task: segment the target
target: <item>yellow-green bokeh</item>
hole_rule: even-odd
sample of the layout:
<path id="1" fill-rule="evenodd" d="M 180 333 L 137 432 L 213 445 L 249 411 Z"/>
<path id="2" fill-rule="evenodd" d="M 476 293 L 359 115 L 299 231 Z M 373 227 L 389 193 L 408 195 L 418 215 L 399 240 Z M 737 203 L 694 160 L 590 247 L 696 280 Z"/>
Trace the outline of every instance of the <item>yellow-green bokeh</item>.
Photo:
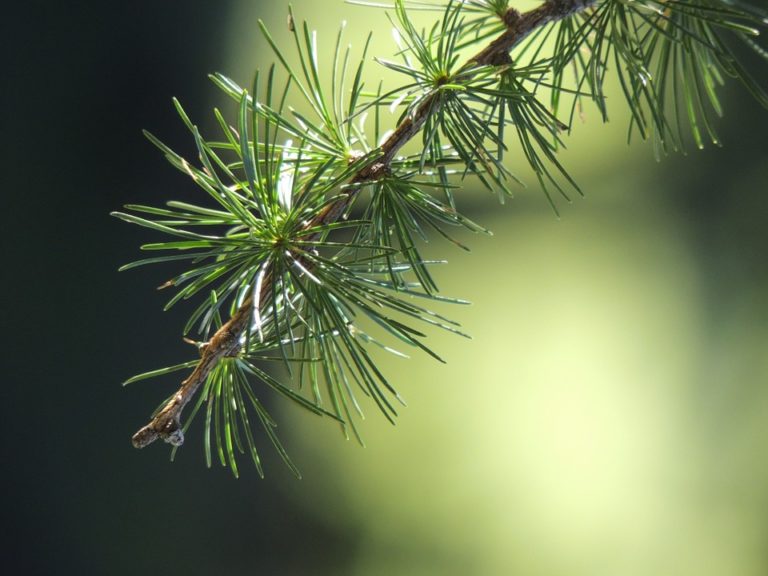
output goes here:
<path id="1" fill-rule="evenodd" d="M 369 402 L 361 428 L 368 447 L 345 442 L 335 426 L 288 407 L 279 415 L 294 456 L 304 472 L 305 482 L 286 486 L 289 495 L 331 526 L 351 528 L 359 535 L 350 573 L 364 575 L 646 576 L 653 573 L 681 576 L 757 575 L 766 573 L 768 474 L 764 461 L 768 397 L 760 389 L 768 373 L 763 355 L 768 339 L 761 288 L 752 288 L 753 299 L 734 305 L 730 297 L 728 313 L 713 313 L 710 273 L 684 209 L 674 202 L 675 187 L 658 174 L 648 145 L 625 146 L 627 121 L 617 89 L 612 91 L 613 122 L 603 126 L 594 110 L 577 127 L 562 158 L 588 194 L 571 205 L 560 202 L 562 219 L 555 218 L 535 185 L 502 208 L 487 194 L 470 186 L 458 198 L 475 219 L 495 232 L 493 237 L 462 237 L 473 249 L 469 255 L 440 240 L 428 246 L 427 254 L 450 261 L 435 274 L 444 293 L 473 301 L 472 306 L 441 310 L 461 322 L 473 340 L 437 333 L 430 336 L 431 345 L 449 362 L 444 366 L 415 351 L 411 360 L 381 357 L 386 372 L 409 403 L 393 429 Z M 308 18 L 330 48 L 340 20 L 347 20 L 347 38 L 359 47 L 371 26 L 375 31 L 372 54 L 391 55 L 390 26 L 381 13 L 335 2 L 293 2 L 298 16 Z M 244 38 L 256 38 L 252 22 L 257 14 L 279 30 L 285 25 L 285 10 L 243 3 L 232 19 Z M 250 74 L 251 53 L 257 52 L 263 65 L 272 59 L 258 40 L 251 46 L 233 46 L 234 76 Z M 757 167 L 742 189 L 758 186 L 766 171 Z M 374 63 L 367 70 L 373 82 L 383 75 Z M 691 169 L 686 161 L 670 160 L 681 170 Z"/>

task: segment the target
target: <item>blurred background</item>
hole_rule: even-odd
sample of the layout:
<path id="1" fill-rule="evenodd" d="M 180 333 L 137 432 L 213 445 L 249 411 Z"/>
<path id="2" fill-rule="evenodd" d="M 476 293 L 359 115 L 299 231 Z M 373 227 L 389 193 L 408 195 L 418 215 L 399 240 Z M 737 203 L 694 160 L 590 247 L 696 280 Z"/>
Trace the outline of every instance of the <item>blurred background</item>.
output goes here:
<path id="1" fill-rule="evenodd" d="M 174 378 L 121 388 L 120 382 L 138 372 L 185 360 L 190 352 L 178 336 L 188 309 L 161 312 L 167 296 L 154 290 L 168 275 L 153 267 L 117 274 L 117 266 L 137 258 L 148 233 L 107 216 L 125 203 L 159 204 L 171 199 L 198 200 L 198 193 L 140 134 L 145 127 L 190 157 L 194 144 L 170 105 L 176 95 L 196 122 L 213 129 L 212 106 L 233 112 L 205 75 L 220 70 L 248 86 L 253 70 L 272 61 L 255 23 L 263 17 L 279 39 L 286 29 L 286 5 L 253 0 L 209 2 L 56 3 L 33 1 L 11 7 L 0 23 L 0 47 L 4 56 L 0 115 L 3 217 L 1 441 L 3 462 L 2 551 L 6 574 L 137 574 L 416 575 L 639 576 L 648 574 L 757 576 L 768 573 L 768 153 L 768 114 L 735 85 L 724 92 L 726 116 L 719 126 L 724 145 L 655 162 L 649 145 L 626 146 L 626 119 L 617 105 L 607 126 L 590 110 L 570 138 L 563 159 L 587 195 L 561 207 L 558 221 L 534 184 L 502 207 L 482 190 L 467 189 L 459 200 L 471 217 L 493 230 L 494 237 L 465 236 L 471 255 L 436 241 L 429 253 L 450 260 L 436 275 L 444 293 L 469 299 L 473 306 L 442 310 L 461 322 L 472 341 L 434 334 L 433 346 L 449 363 L 442 366 L 425 357 L 389 361 L 387 371 L 409 403 L 394 429 L 369 405 L 363 429 L 367 447 L 344 441 L 336 427 L 268 398 L 286 445 L 305 477 L 296 481 L 271 451 L 265 449 L 267 479 L 247 467 L 238 481 L 222 468 L 205 469 L 199 425 L 173 464 L 164 445 L 134 451 L 128 439 L 176 384 Z M 340 2 L 293 1 L 297 17 L 310 20 L 329 56 L 340 20 L 348 20 L 346 38 L 359 48 L 372 24 L 376 31 L 372 54 L 391 54 L 389 27 L 382 14 Z M 373 62 L 367 70 L 373 80 L 383 75 Z"/>

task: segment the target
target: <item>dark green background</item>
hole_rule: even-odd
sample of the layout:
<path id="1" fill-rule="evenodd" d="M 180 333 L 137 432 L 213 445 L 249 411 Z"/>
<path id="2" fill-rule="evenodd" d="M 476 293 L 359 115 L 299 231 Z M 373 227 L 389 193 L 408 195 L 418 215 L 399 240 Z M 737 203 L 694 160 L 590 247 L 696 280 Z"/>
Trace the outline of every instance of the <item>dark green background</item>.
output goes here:
<path id="1" fill-rule="evenodd" d="M 120 382 L 137 371 L 157 366 L 188 351 L 178 336 L 179 314 L 160 312 L 166 296 L 154 291 L 160 277 L 156 270 L 118 275 L 117 266 L 135 258 L 144 233 L 107 216 L 129 202 L 149 203 L 185 191 L 178 177 L 140 133 L 147 126 L 183 147 L 187 140 L 169 102 L 176 95 L 195 110 L 206 109 L 212 90 L 204 75 L 221 67 L 229 2 L 173 1 L 167 2 L 33 2 L 16 4 L 1 20 L 0 47 L 3 55 L 0 130 L 2 137 L 2 332 L 3 384 L 0 388 L 3 476 L 2 531 L 0 545 L 7 574 L 244 574 L 261 565 L 265 573 L 286 573 L 321 556 L 320 548 L 340 546 L 346 536 L 324 532 L 322 524 L 297 512 L 274 485 L 294 480 L 271 454 L 266 455 L 270 481 L 260 482 L 251 469 L 236 483 L 225 472 L 205 470 L 199 450 L 171 466 L 166 448 L 134 451 L 129 438 L 161 398 L 151 387 L 121 389 Z"/>

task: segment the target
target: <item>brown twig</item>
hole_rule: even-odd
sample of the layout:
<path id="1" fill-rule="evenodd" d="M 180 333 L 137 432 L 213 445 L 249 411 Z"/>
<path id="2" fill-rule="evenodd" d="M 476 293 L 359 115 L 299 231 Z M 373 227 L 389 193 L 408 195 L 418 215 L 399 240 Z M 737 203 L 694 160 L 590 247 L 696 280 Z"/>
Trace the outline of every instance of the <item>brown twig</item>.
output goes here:
<path id="1" fill-rule="evenodd" d="M 484 49 L 468 61 L 480 65 L 493 65 L 504 61 L 510 50 L 535 30 L 548 24 L 565 18 L 594 5 L 597 0 L 549 0 L 538 7 L 522 14 L 513 8 L 508 10 L 504 18 L 507 29 Z"/>
<path id="2" fill-rule="evenodd" d="M 149 423 L 133 435 L 132 442 L 135 448 L 143 448 L 159 438 L 175 446 L 183 444 L 184 438 L 180 422 L 181 412 L 221 358 L 235 354 L 240 345 L 240 338 L 251 319 L 251 313 L 253 306 L 253 297 L 248 297 L 233 316 L 223 325 L 205 345 L 200 348 L 201 358 L 194 370 L 183 382 L 178 391 L 152 419 Z"/>
<path id="3" fill-rule="evenodd" d="M 232 317 L 225 323 L 201 349 L 201 359 L 193 371 L 182 383 L 178 391 L 152 419 L 149 423 L 133 435 L 132 441 L 135 448 L 143 448 L 159 438 L 175 446 L 183 444 L 184 438 L 180 420 L 182 411 L 219 361 L 223 358 L 237 354 L 241 338 L 251 320 L 254 303 L 251 295 L 242 304 Z M 508 63 L 508 52 L 536 29 L 569 16 L 595 4 L 598 0 L 548 0 L 540 6 L 523 14 L 511 8 L 504 15 L 505 31 L 480 52 L 468 60 L 464 68 Z M 353 185 L 374 181 L 387 171 L 397 152 L 420 131 L 430 114 L 434 101 L 434 95 L 426 98 L 414 112 L 403 120 L 380 147 L 380 155 L 370 164 L 360 170 L 353 178 L 346 194 L 319 214 L 308 224 L 308 228 L 330 223 L 339 219 L 351 205 L 362 186 Z M 267 275 L 263 281 L 260 299 L 262 303 L 271 289 L 271 279 Z"/>

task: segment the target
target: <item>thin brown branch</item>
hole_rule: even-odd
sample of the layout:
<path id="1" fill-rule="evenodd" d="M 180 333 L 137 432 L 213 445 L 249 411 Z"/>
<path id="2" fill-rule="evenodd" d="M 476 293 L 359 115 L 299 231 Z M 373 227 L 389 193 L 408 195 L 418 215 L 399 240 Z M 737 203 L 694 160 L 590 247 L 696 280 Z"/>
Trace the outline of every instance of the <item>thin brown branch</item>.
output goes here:
<path id="1" fill-rule="evenodd" d="M 175 446 L 183 444 L 184 438 L 180 419 L 182 411 L 220 360 L 237 353 L 243 335 L 251 320 L 254 303 L 252 296 L 246 299 L 235 313 L 201 349 L 201 359 L 193 371 L 182 383 L 178 391 L 152 419 L 149 423 L 133 435 L 132 441 L 135 448 L 143 448 L 159 438 Z M 468 60 L 462 69 L 509 63 L 508 52 L 535 30 L 548 24 L 560 20 L 595 4 L 598 0 L 548 0 L 540 6 L 522 14 L 514 9 L 509 9 L 503 19 L 507 29 L 480 52 Z M 307 225 L 308 228 L 337 221 L 348 210 L 364 183 L 374 181 L 389 170 L 390 165 L 397 152 L 420 131 L 430 114 L 434 103 L 434 96 L 428 96 L 414 112 L 403 120 L 381 146 L 378 158 L 362 169 L 352 178 L 348 192 L 337 201 L 329 206 Z M 271 289 L 271 279 L 268 275 L 263 281 L 260 301 L 264 302 Z"/>
<path id="2" fill-rule="evenodd" d="M 183 444 L 184 440 L 180 419 L 182 411 L 219 361 L 223 358 L 235 354 L 239 348 L 241 336 L 251 320 L 253 297 L 248 297 L 236 312 L 214 335 L 201 349 L 201 358 L 194 370 L 182 383 L 178 391 L 152 419 L 149 423 L 133 435 L 132 442 L 135 448 L 142 448 L 161 438 L 166 442 L 176 446 Z"/>
<path id="3" fill-rule="evenodd" d="M 478 65 L 493 65 L 505 62 L 509 51 L 537 29 L 572 15 L 596 4 L 597 0 L 549 0 L 538 7 L 522 14 L 514 9 L 508 9 L 504 19 L 507 29 L 484 49 L 468 61 Z"/>

